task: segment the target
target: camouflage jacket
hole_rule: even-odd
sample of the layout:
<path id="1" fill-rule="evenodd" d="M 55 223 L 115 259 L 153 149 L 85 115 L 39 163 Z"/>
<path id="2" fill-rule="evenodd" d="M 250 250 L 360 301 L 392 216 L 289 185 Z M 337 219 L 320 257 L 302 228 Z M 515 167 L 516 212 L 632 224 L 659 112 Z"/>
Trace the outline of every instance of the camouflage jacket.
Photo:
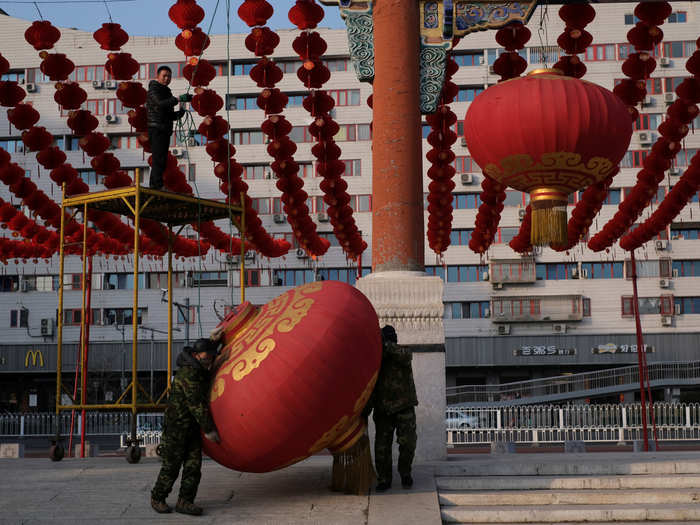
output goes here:
<path id="1" fill-rule="evenodd" d="M 382 360 L 377 382 L 371 397 L 363 413 L 367 415 L 373 409 L 376 415 L 390 415 L 405 409 L 413 407 L 418 404 L 415 386 L 412 371 L 412 354 L 410 349 L 392 342 L 385 342 L 383 346 Z"/>
<path id="2" fill-rule="evenodd" d="M 205 433 L 212 431 L 215 427 L 210 412 L 208 403 L 211 377 L 209 372 L 188 352 L 182 352 L 178 357 L 176 363 L 179 367 L 175 374 L 169 395 L 168 405 L 165 412 L 165 424 L 169 431 L 176 430 L 185 430 L 197 424 Z"/>

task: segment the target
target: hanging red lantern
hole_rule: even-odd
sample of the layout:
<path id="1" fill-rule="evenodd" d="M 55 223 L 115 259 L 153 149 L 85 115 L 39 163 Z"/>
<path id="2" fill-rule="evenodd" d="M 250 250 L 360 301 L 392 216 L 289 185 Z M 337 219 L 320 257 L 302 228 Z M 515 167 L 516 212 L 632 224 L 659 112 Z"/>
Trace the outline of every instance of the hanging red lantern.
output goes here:
<path id="1" fill-rule="evenodd" d="M 667 1 L 660 1 L 658 2 L 640 2 L 635 8 L 634 13 L 636 17 L 640 19 L 656 25 L 662 25 L 664 22 L 672 12 L 672 7 Z"/>
<path id="2" fill-rule="evenodd" d="M 201 116 L 213 115 L 223 108 L 223 100 L 214 90 L 198 88 L 195 92 L 196 93 L 191 103 L 192 106 L 197 112 Z"/>
<path id="3" fill-rule="evenodd" d="M 301 30 L 304 30 L 316 28 L 318 24 L 324 17 L 324 9 L 313 1 L 315 0 L 297 0 L 295 5 L 289 10 L 288 17 L 292 24 Z"/>
<path id="4" fill-rule="evenodd" d="M 24 177 L 24 169 L 15 163 L 11 163 L 0 169 L 0 180 L 8 186 L 16 183 Z"/>
<path id="5" fill-rule="evenodd" d="M 43 127 L 32 126 L 32 127 L 22 133 L 22 140 L 26 148 L 30 151 L 38 151 L 49 147 L 53 141 L 53 135 L 50 133 Z"/>
<path id="6" fill-rule="evenodd" d="M 204 10 L 198 5 L 195 0 L 178 0 L 168 11 L 169 18 L 181 29 L 191 29 L 198 25 L 204 18 L 205 14 Z"/>
<path id="7" fill-rule="evenodd" d="M 52 170 L 62 165 L 66 160 L 66 154 L 57 147 L 53 146 L 39 151 L 36 156 L 38 162 L 46 169 Z"/>
<path id="8" fill-rule="evenodd" d="M 129 39 L 129 35 L 122 29 L 120 24 L 116 23 L 103 23 L 101 28 L 93 33 L 93 37 L 100 45 L 101 50 L 114 51 L 118 50 L 127 43 Z"/>
<path id="9" fill-rule="evenodd" d="M 265 0 L 245 0 L 239 8 L 237 12 L 239 17 L 250 27 L 265 25 L 268 19 L 272 16 L 274 11 L 272 5 Z"/>
<path id="10" fill-rule="evenodd" d="M 210 140 L 215 140 L 220 139 L 228 133 L 230 128 L 228 122 L 220 116 L 209 116 L 204 118 L 204 119 L 198 128 L 199 133 L 206 138 Z"/>
<path id="11" fill-rule="evenodd" d="M 251 69 L 250 74 L 251 79 L 255 81 L 257 86 L 271 88 L 283 79 L 283 72 L 275 62 L 264 57 Z"/>
<path id="12" fill-rule="evenodd" d="M 116 93 L 117 98 L 121 101 L 123 106 L 130 108 L 136 108 L 145 104 L 147 96 L 147 92 L 139 82 L 128 81 L 120 83 Z"/>
<path id="13" fill-rule="evenodd" d="M 108 56 L 108 60 L 105 65 L 105 69 L 115 80 L 130 80 L 139 70 L 140 66 L 138 62 L 132 58 L 130 53 L 119 52 L 121 53 L 110 53 Z"/>
<path id="14" fill-rule="evenodd" d="M 103 153 L 110 147 L 110 140 L 102 133 L 91 132 L 80 139 L 78 143 L 80 148 L 90 157 L 94 157 Z"/>
<path id="15" fill-rule="evenodd" d="M 0 81 L 0 106 L 13 107 L 20 103 L 26 96 L 25 90 L 21 87 L 19 85 L 17 81 Z"/>
<path id="16" fill-rule="evenodd" d="M 128 111 L 128 120 L 129 124 L 133 127 L 135 131 L 140 132 L 147 131 L 147 111 L 144 105 Z"/>
<path id="17" fill-rule="evenodd" d="M 80 136 L 86 135 L 96 129 L 99 123 L 96 117 L 92 115 L 90 111 L 86 110 L 78 110 L 70 112 L 67 122 L 68 127 L 72 130 L 75 135 Z"/>
<path id="18" fill-rule="evenodd" d="M 200 60 L 197 66 L 189 64 L 183 68 L 182 72 L 184 77 L 189 81 L 192 86 L 207 86 L 216 76 L 216 71 L 209 61 L 204 59 Z"/>
<path id="19" fill-rule="evenodd" d="M 63 109 L 72 110 L 78 110 L 87 98 L 87 92 L 76 82 L 64 82 L 56 84 L 56 91 L 54 95 L 54 99 Z"/>
<path id="20" fill-rule="evenodd" d="M 257 56 L 272 55 L 275 48 L 279 45 L 280 39 L 278 35 L 268 27 L 255 27 L 244 41 L 246 48 Z"/>
<path id="21" fill-rule="evenodd" d="M 25 40 L 37 50 L 52 49 L 61 36 L 61 32 L 48 21 L 34 21 L 24 34 Z"/>
<path id="22" fill-rule="evenodd" d="M 10 69 L 10 65 L 8 61 L 0 53 L 0 76 L 6 74 Z"/>
<path id="23" fill-rule="evenodd" d="M 176 47 L 182 51 L 187 56 L 197 56 L 202 55 L 204 51 L 209 47 L 210 43 L 209 37 L 198 26 L 192 30 L 188 29 L 184 31 L 176 37 L 175 43 Z"/>
<path id="24" fill-rule="evenodd" d="M 214 162 L 227 162 L 229 158 L 234 156 L 236 151 L 234 146 L 225 139 L 220 139 L 209 143 L 206 147 L 206 152 Z"/>
<path id="25" fill-rule="evenodd" d="M 107 175 L 117 171 L 120 166 L 119 160 L 111 153 L 103 153 L 94 157 L 91 161 L 91 165 L 97 174 Z"/>
<path id="26" fill-rule="evenodd" d="M 31 104 L 17 104 L 14 108 L 7 111 L 8 119 L 18 130 L 22 130 L 30 128 L 38 122 L 40 118 L 40 114 L 35 110 Z"/>
<path id="27" fill-rule="evenodd" d="M 327 448 L 333 452 L 346 450 L 358 441 L 366 429 L 361 413 L 375 384 L 381 358 L 381 337 L 376 313 L 367 299 L 351 286 L 335 281 L 322 281 L 308 284 L 286 292 L 260 309 L 246 302 L 224 320 L 225 347 L 217 362 L 210 400 L 212 415 L 222 439 L 220 444 L 205 443 L 205 452 L 224 466 L 246 472 L 266 472 L 284 467 Z M 289 363 L 305 363 L 302 373 Z M 262 424 L 262 420 L 273 423 L 274 429 Z M 345 306 L 341 311 L 333 306 L 341 303 Z"/>
<path id="28" fill-rule="evenodd" d="M 327 51 L 327 43 L 320 34 L 314 31 L 315 32 L 303 32 L 293 41 L 292 46 L 294 50 L 303 60 L 320 58 Z"/>
<path id="29" fill-rule="evenodd" d="M 58 53 L 50 54 L 42 51 L 43 59 L 40 65 L 40 70 L 52 81 L 66 81 L 75 68 L 75 66 L 73 62 L 67 58 L 65 54 Z"/>
<path id="30" fill-rule="evenodd" d="M 490 87 L 472 102 L 465 118 L 465 136 L 472 158 L 492 178 L 505 185 L 530 193 L 532 212 L 532 245 L 565 244 L 568 194 L 604 179 L 619 163 L 626 151 L 632 134 L 632 123 L 624 103 L 607 90 L 597 85 L 545 70 Z"/>

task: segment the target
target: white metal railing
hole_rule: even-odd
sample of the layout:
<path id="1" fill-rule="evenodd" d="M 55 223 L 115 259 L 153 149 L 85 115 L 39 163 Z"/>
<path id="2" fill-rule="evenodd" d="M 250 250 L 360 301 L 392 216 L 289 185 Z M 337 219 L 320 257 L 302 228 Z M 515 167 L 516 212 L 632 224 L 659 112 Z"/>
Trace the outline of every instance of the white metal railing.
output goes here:
<path id="1" fill-rule="evenodd" d="M 526 398 L 569 397 L 587 397 L 590 392 L 596 390 L 625 390 L 639 385 L 639 374 L 638 365 L 611 369 L 494 385 L 469 385 L 447 388 L 446 393 L 448 406 L 463 403 L 524 403 Z M 692 362 L 669 362 L 648 364 L 649 379 L 651 383 L 664 381 L 671 384 L 675 381 L 685 384 L 692 383 L 700 383 L 700 361 Z"/>
<path id="2" fill-rule="evenodd" d="M 590 442 L 622 442 L 643 439 L 641 404 L 610 404 L 606 405 L 527 405 L 500 407 L 450 407 L 447 411 L 447 446 L 474 444 L 488 444 L 493 442 L 536 443 L 554 443 L 575 440 Z M 700 403 L 685 404 L 677 403 L 654 403 L 653 412 L 659 441 L 675 441 L 700 440 Z M 646 410 L 650 439 L 653 435 L 651 412 L 647 405 Z"/>
<path id="3" fill-rule="evenodd" d="M 61 435 L 68 435 L 70 431 L 71 412 L 62 412 L 59 417 L 54 413 L 43 412 L 41 413 L 28 413 L 6 414 L 0 415 L 0 436 L 7 437 L 19 437 L 48 436 L 56 434 L 56 427 L 57 417 L 59 418 Z M 86 412 L 86 433 L 93 435 L 119 435 L 130 431 L 131 414 L 127 412 Z M 137 414 L 137 432 L 162 430 L 162 414 Z M 76 410 L 73 428 L 73 435 L 79 435 L 81 427 L 81 413 Z"/>

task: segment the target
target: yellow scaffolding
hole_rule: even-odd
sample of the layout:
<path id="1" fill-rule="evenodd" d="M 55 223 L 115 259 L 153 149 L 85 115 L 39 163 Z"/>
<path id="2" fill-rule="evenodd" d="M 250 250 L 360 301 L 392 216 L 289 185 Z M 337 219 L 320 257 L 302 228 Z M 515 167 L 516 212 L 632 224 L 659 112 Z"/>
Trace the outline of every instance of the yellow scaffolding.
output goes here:
<path id="1" fill-rule="evenodd" d="M 57 366 L 56 411 L 58 423 L 60 411 L 73 410 L 102 410 L 129 409 L 132 413 L 130 448 L 133 462 L 138 461 L 140 450 L 137 445 L 136 428 L 136 416 L 138 412 L 165 409 L 164 399 L 170 388 L 172 373 L 172 251 L 174 238 L 188 224 L 212 221 L 219 219 L 230 219 L 241 235 L 240 280 L 242 303 L 245 299 L 245 222 L 244 205 L 235 206 L 222 202 L 188 196 L 171 192 L 134 186 L 66 197 L 64 184 L 61 211 L 59 258 L 59 275 L 57 334 Z M 81 385 L 86 375 L 84 354 L 88 341 L 83 340 L 86 333 L 86 287 L 87 227 L 89 210 L 105 211 L 133 218 L 134 226 L 134 286 L 132 320 L 132 363 L 131 382 L 113 404 L 89 404 L 86 400 L 86 392 L 82 388 L 79 402 L 67 391 L 62 383 L 63 301 L 64 285 L 65 228 L 66 214 L 74 221 L 79 213 L 83 219 L 82 256 L 82 287 L 83 293 L 81 323 L 81 345 L 80 349 L 81 369 L 80 377 Z M 140 245 L 139 233 L 141 219 L 150 219 L 168 225 L 168 283 L 167 378 L 165 390 L 155 400 L 140 384 L 137 376 L 138 354 L 138 284 Z M 74 403 L 62 404 L 61 395 L 64 391 Z M 138 402 L 139 390 L 148 398 L 148 402 Z M 60 424 L 57 423 L 57 442 L 60 438 Z M 240 194 L 240 203 L 244 203 L 244 194 Z M 130 392 L 130 402 L 123 402 Z M 174 235 L 173 227 L 181 226 Z M 129 450 L 126 459 L 130 459 Z"/>

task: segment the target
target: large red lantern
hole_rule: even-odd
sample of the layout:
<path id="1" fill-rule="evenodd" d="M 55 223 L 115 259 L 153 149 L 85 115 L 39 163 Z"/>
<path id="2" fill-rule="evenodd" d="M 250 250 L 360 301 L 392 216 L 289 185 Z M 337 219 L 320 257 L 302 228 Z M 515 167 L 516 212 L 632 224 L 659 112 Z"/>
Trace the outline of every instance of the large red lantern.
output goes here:
<path id="1" fill-rule="evenodd" d="M 177 36 L 175 41 L 176 47 L 182 51 L 187 56 L 199 56 L 210 46 L 210 40 L 207 34 L 197 27 L 191 30 L 186 30 Z"/>
<path id="2" fill-rule="evenodd" d="M 17 81 L 0 81 L 0 106 L 13 107 L 20 103 L 26 96 L 26 91 L 19 85 Z"/>
<path id="3" fill-rule="evenodd" d="M 74 62 L 67 58 L 65 54 L 59 53 L 50 54 L 44 51 L 39 55 L 43 55 L 43 59 L 40 65 L 40 70 L 52 81 L 66 81 L 75 68 Z"/>
<path id="4" fill-rule="evenodd" d="M 632 121 L 625 105 L 615 94 L 595 84 L 562 75 L 556 70 L 535 70 L 527 76 L 500 83 L 487 89 L 472 102 L 465 118 L 465 136 L 471 156 L 487 175 L 505 185 L 530 194 L 532 214 L 531 240 L 533 245 L 565 244 L 567 240 L 566 207 L 569 193 L 603 180 L 615 169 L 626 152 L 632 133 Z"/>
<path id="5" fill-rule="evenodd" d="M 360 414 L 374 387 L 381 359 L 381 338 L 377 316 L 369 300 L 354 287 L 335 281 L 318 281 L 290 290 L 258 309 L 246 302 L 223 321 L 225 348 L 218 360 L 210 398 L 211 411 L 222 441 L 217 445 L 207 441 L 204 446 L 207 454 L 226 467 L 248 472 L 267 472 L 290 465 L 326 448 L 335 453 L 345 451 L 359 441 L 366 428 Z"/>
<path id="6" fill-rule="evenodd" d="M 93 33 L 93 37 L 100 45 L 101 49 L 110 51 L 114 50 L 118 50 L 127 43 L 129 36 L 121 27 L 120 24 L 114 23 L 103 23 L 101 28 Z"/>
<path id="7" fill-rule="evenodd" d="M 48 21 L 35 21 L 25 32 L 24 36 L 27 42 L 37 50 L 49 49 L 53 48 L 55 43 L 60 39 L 61 32 Z"/>
<path id="8" fill-rule="evenodd" d="M 123 82 L 120 83 L 116 93 L 117 98 L 122 102 L 123 106 L 130 108 L 136 108 L 146 103 L 147 93 L 140 82 Z"/>
<path id="9" fill-rule="evenodd" d="M 244 0 L 238 10 L 238 15 L 249 27 L 265 25 L 267 21 L 273 14 L 273 6 L 265 0 Z"/>
<path id="10" fill-rule="evenodd" d="M 110 53 L 108 56 L 108 60 L 105 64 L 105 69 L 115 80 L 130 80 L 139 70 L 139 63 L 133 59 L 130 53 Z"/>
<path id="11" fill-rule="evenodd" d="M 191 29 L 198 25 L 204 18 L 205 14 L 204 10 L 198 5 L 195 0 L 178 0 L 174 5 L 170 7 L 168 14 L 171 20 L 181 29 Z"/>
<path id="12" fill-rule="evenodd" d="M 87 98 L 87 92 L 76 82 L 56 83 L 56 91 L 54 95 L 54 99 L 63 109 L 76 110 L 80 108 Z"/>
<path id="13" fill-rule="evenodd" d="M 35 110 L 31 104 L 18 104 L 13 108 L 7 110 L 8 119 L 18 130 L 22 130 L 30 128 L 38 122 L 40 118 L 40 114 Z"/>

